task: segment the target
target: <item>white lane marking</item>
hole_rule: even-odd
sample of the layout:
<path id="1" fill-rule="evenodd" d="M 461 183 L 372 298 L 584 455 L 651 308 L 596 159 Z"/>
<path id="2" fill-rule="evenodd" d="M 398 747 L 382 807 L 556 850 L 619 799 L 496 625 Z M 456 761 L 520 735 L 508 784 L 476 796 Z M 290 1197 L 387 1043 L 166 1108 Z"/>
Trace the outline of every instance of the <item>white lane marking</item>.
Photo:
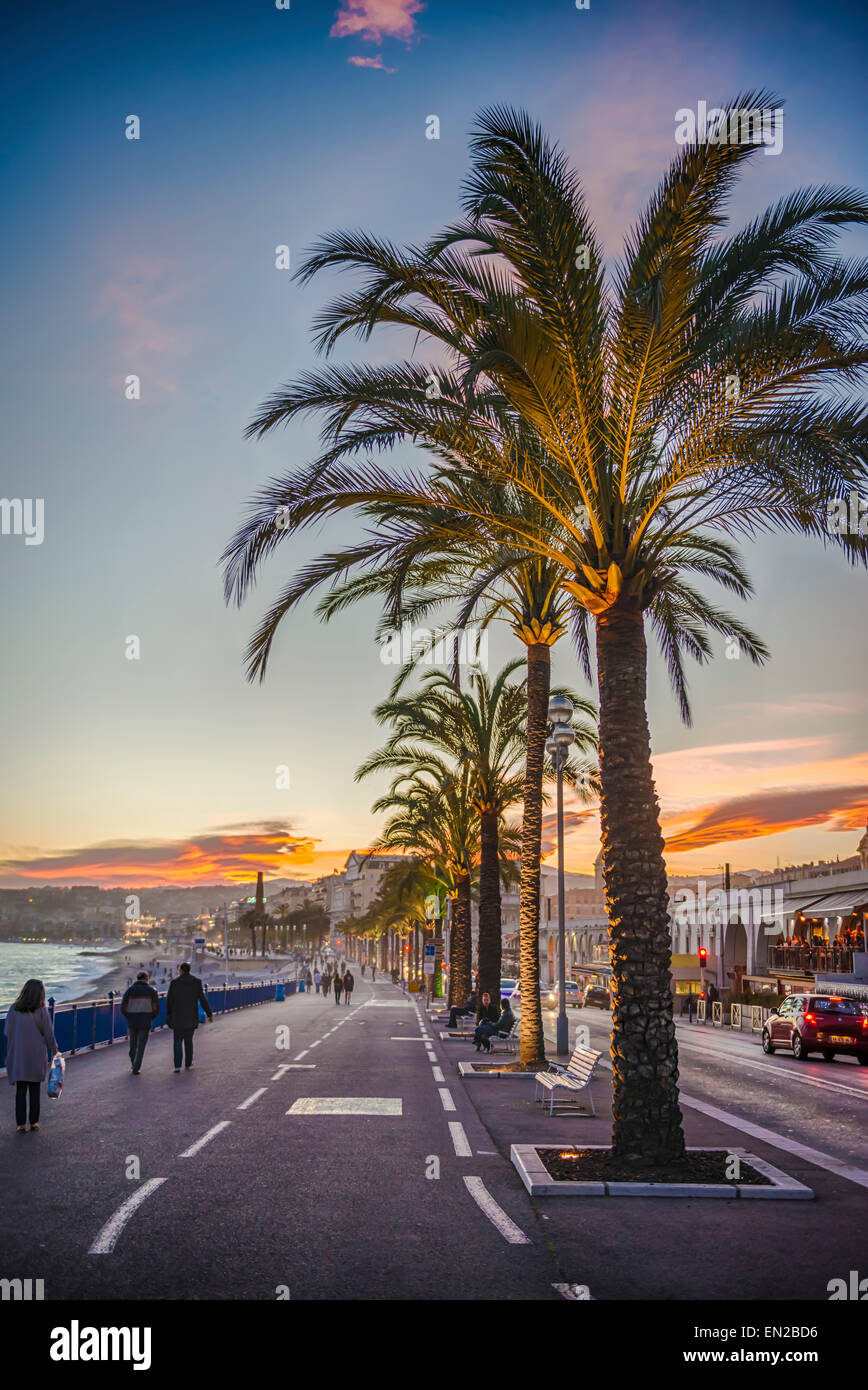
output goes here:
<path id="1" fill-rule="evenodd" d="M 830 1155 L 710 1105 L 681 1093 L 680 1098 L 682 1103 L 774 1147 L 781 1149 L 868 1189 L 868 1172 L 848 1164 Z"/>
<path id="2" fill-rule="evenodd" d="M 199 1151 L 213 1138 L 224 1129 L 230 1125 L 231 1121 L 221 1121 L 187 1149 L 178 1156 L 181 1158 L 188 1158 L 193 1156 Z"/>
<path id="3" fill-rule="evenodd" d="M 309 1049 L 306 1049 L 301 1052 L 297 1054 L 296 1061 L 300 1061 L 304 1056 L 308 1055 Z"/>
<path id="4" fill-rule="evenodd" d="M 319 1045 L 322 1040 L 317 1040 L 312 1042 L 308 1051 L 314 1048 Z"/>
<path id="5" fill-rule="evenodd" d="M 463 1181 L 474 1200 L 482 1211 L 510 1244 L 531 1244 L 530 1240 L 525 1234 L 508 1216 L 490 1194 L 479 1177 L 464 1177 Z"/>
<path id="6" fill-rule="evenodd" d="M 456 1107 L 450 1092 L 447 1087 L 439 1087 L 439 1093 L 443 1107 L 445 1111 L 455 1111 Z"/>
<path id="7" fill-rule="evenodd" d="M 439 1065 L 435 1065 L 432 1067 L 433 1077 L 435 1081 L 441 1083 L 445 1081 L 444 1075 Z"/>
<path id="8" fill-rule="evenodd" d="M 678 1046 L 680 1050 L 702 1054 L 711 1058 L 717 1062 L 724 1060 L 732 1061 L 733 1065 L 763 1071 L 766 1076 L 783 1077 L 797 1082 L 832 1091 L 838 1091 L 868 1101 L 868 1091 L 823 1078 L 811 1077 L 797 1073 L 771 1062 L 747 1060 L 734 1054 L 725 1058 L 721 1052 L 678 1038 Z"/>
<path id="9" fill-rule="evenodd" d="M 427 1055 L 429 1059 L 433 1062 L 437 1062 L 437 1055 L 434 1049 L 429 1046 L 427 1049 Z"/>
<path id="10" fill-rule="evenodd" d="M 286 1070 L 295 1069 L 316 1069 L 317 1064 L 295 1063 L 287 1064 Z"/>
<path id="11" fill-rule="evenodd" d="M 289 1069 L 291 1064 L 281 1064 L 275 1074 L 270 1079 L 274 1081 L 281 1079 L 282 1075 Z"/>
<path id="12" fill-rule="evenodd" d="M 310 1097 L 295 1101 L 286 1114 L 354 1115 L 402 1115 L 402 1098 L 354 1097 Z"/>
<path id="13" fill-rule="evenodd" d="M 456 1121 L 448 1122 L 449 1128 L 455 1150 L 456 1156 L 461 1157 L 468 1157 L 472 1156 L 472 1150 L 461 1122 Z"/>
<path id="14" fill-rule="evenodd" d="M 576 1301 L 595 1301 L 585 1285 L 556 1283 L 551 1286 L 566 1299 Z"/>
<path id="15" fill-rule="evenodd" d="M 243 1102 L 236 1107 L 239 1110 L 245 1110 L 251 1106 L 259 1098 L 266 1093 L 267 1089 L 265 1086 L 257 1090 Z"/>
<path id="16" fill-rule="evenodd" d="M 389 1040 L 394 1041 L 413 1041 L 411 1042 L 423 1041 L 423 1039 L 414 1037 L 404 1036 L 391 1036 Z"/>
<path id="17" fill-rule="evenodd" d="M 124 1227 L 135 1211 L 148 1196 L 168 1179 L 157 1177 L 145 1181 L 117 1210 L 100 1231 L 89 1249 L 89 1254 L 98 1255 L 111 1253 Z"/>

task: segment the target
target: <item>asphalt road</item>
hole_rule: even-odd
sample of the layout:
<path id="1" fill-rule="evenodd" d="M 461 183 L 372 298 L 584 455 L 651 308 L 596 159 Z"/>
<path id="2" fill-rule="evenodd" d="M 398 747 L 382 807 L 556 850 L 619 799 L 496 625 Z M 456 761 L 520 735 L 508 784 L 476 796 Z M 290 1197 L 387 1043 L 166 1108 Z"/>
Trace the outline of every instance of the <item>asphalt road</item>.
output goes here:
<path id="1" fill-rule="evenodd" d="M 197 1031 L 194 1068 L 175 1076 L 167 1032 L 152 1034 L 140 1077 L 130 1075 L 124 1044 L 71 1059 L 61 1100 L 44 1100 L 40 1133 L 16 1134 L 9 1091 L 9 1123 L 0 1136 L 0 1171 L 4 1191 L 0 1228 L 4 1277 L 44 1278 L 46 1299 L 404 1299 L 556 1299 L 557 1265 L 514 1170 L 497 1152 L 453 1072 L 441 1072 L 426 1047 L 424 1014 L 388 982 L 359 981 L 350 1008 L 309 994 L 227 1015 Z M 398 1114 L 288 1114 L 294 1103 L 315 1098 L 389 1101 Z M 124 1223 L 123 1205 L 132 1197 L 141 1202 Z M 283 1048 L 279 1027 L 289 1024 L 291 1048 Z"/>

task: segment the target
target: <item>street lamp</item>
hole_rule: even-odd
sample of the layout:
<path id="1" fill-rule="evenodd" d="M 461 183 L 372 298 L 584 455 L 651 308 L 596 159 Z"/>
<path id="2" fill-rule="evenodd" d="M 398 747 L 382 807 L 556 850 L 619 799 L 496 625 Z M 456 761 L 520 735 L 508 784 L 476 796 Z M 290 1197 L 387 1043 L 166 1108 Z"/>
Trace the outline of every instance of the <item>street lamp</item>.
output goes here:
<path id="1" fill-rule="evenodd" d="M 564 695 L 550 697 L 548 715 L 553 728 L 546 744 L 546 750 L 552 760 L 557 776 L 558 901 L 559 993 L 559 1010 L 556 1032 L 556 1049 L 559 1056 L 569 1056 L 569 1027 L 566 1012 L 566 956 L 565 923 L 564 837 L 563 772 L 576 736 L 570 722 L 574 711 L 572 702 Z"/>

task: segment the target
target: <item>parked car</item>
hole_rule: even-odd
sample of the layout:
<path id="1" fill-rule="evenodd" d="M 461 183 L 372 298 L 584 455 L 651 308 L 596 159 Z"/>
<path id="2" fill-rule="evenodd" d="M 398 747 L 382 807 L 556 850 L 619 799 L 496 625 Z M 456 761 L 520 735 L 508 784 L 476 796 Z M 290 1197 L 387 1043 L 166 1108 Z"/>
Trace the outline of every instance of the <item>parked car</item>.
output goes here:
<path id="1" fill-rule="evenodd" d="M 566 982 L 565 990 L 566 994 L 566 1002 L 568 1006 L 579 1007 L 581 1003 L 581 990 L 577 982 L 571 980 Z M 545 998 L 545 1002 L 549 1008 L 559 1008 L 560 983 L 556 982 Z"/>
<path id="2" fill-rule="evenodd" d="M 520 1008 L 520 982 L 515 979 L 501 979 L 500 986 L 500 995 L 502 1001 L 508 1001 L 514 1013 L 518 1012 Z"/>
<path id="3" fill-rule="evenodd" d="M 608 1010 L 611 1006 L 611 999 L 609 991 L 604 986 L 589 984 L 584 989 L 581 1000 L 582 1006 L 589 1007 L 593 1006 Z"/>
<path id="4" fill-rule="evenodd" d="M 790 1048 L 796 1060 L 806 1060 L 811 1052 L 820 1052 L 826 1061 L 831 1061 L 837 1053 L 855 1054 L 860 1065 L 868 1067 L 868 1010 L 856 1000 L 844 997 L 794 994 L 787 997 L 770 1015 L 762 1030 L 762 1049 L 769 1056 L 778 1048 Z"/>

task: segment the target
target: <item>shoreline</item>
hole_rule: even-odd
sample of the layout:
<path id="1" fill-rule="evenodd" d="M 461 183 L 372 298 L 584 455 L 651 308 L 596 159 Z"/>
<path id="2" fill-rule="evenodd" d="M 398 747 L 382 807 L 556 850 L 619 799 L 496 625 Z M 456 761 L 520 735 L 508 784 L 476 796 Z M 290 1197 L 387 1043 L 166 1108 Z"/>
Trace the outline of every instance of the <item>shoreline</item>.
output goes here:
<path id="1" fill-rule="evenodd" d="M 105 998 L 111 990 L 120 998 L 141 969 L 149 969 L 151 976 L 149 983 L 160 992 L 165 991 L 182 961 L 190 959 L 189 953 L 172 949 L 134 946 L 122 950 L 124 960 L 102 975 L 88 990 L 61 1002 L 64 1006 L 74 1003 L 85 1003 Z M 295 979 L 295 964 L 278 957 L 262 961 L 260 957 L 232 959 L 226 972 L 222 961 L 208 957 L 200 968 L 193 968 L 193 973 L 199 975 L 207 993 L 209 986 L 221 988 L 227 975 L 229 984 L 243 983 L 245 978 L 268 979 Z M 154 960 L 161 962 L 158 970 L 150 969 Z"/>

